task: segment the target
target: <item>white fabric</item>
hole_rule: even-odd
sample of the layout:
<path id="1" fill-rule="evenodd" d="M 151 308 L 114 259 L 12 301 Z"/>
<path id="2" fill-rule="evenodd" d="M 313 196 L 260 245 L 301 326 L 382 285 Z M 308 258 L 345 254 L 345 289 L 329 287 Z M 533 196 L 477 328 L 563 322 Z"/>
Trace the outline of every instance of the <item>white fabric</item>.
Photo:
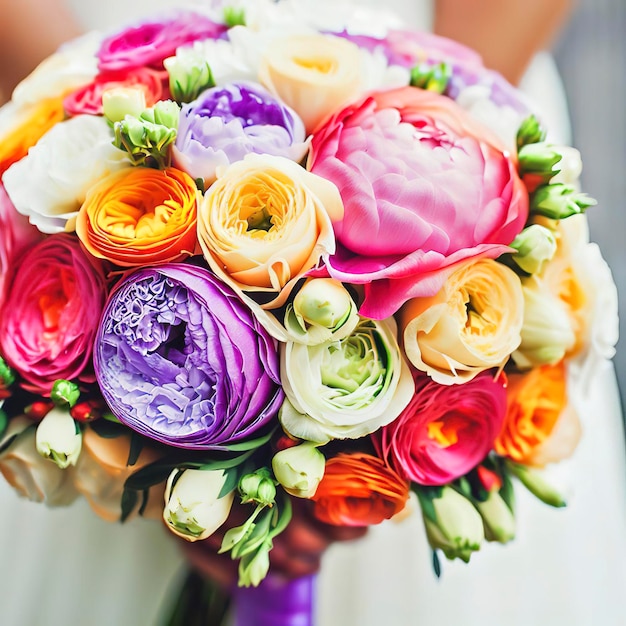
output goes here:
<path id="1" fill-rule="evenodd" d="M 560 468 L 574 488 L 570 507 L 556 512 L 518 491 L 518 538 L 509 546 L 487 545 L 468 565 L 443 563 L 443 578 L 438 582 L 430 570 L 430 556 L 418 513 L 401 523 L 390 522 L 373 529 L 364 541 L 334 546 L 326 556 L 319 587 L 319 626 L 426 626 L 430 624 L 474 626 L 556 626 L 623 625 L 622 595 L 626 587 L 626 469 L 621 414 L 612 366 L 607 365 L 594 387 L 583 412 L 586 433 L 575 456 Z M 95 626 L 139 626 L 156 624 L 166 589 L 178 576 L 182 562 L 174 543 L 156 523 L 140 521 L 125 526 L 107 524 L 99 520 L 82 501 L 67 509 L 52 510 L 18 499 L 6 484 L 0 481 L 0 503 L 3 513 L 0 523 L 0 624 L 15 626 L 61 626 L 79 624 Z M 69 3 L 86 26 L 105 29 L 157 9 L 178 6 L 178 0 L 111 0 L 96 2 L 73 0 Z M 556 135 L 564 138 L 568 123 L 562 94 L 555 87 L 549 59 L 542 57 L 527 79 L 544 101 L 544 114 L 561 125 Z M 384 6 L 402 13 L 410 26 L 429 28 L 432 15 L 430 3 L 422 0 L 386 0 Z M 370 4 L 381 6 L 380 0 L 368 0 Z"/>

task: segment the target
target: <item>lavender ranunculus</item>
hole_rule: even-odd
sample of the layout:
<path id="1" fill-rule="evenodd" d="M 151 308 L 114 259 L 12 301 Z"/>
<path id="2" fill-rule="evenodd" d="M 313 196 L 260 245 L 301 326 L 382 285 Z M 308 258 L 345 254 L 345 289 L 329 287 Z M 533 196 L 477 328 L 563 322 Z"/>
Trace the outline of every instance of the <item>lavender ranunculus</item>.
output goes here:
<path id="1" fill-rule="evenodd" d="M 177 138 L 173 151 L 176 166 L 185 171 L 195 179 L 204 179 L 207 185 L 214 181 L 216 168 L 241 160 L 249 153 L 267 154 L 286 157 L 298 162 L 305 156 L 308 145 L 305 141 L 305 131 L 303 122 L 294 111 L 278 100 L 258 84 L 241 81 L 208 89 L 195 100 L 182 107 Z"/>
<path id="2" fill-rule="evenodd" d="M 153 268 L 140 269 L 123 280 L 108 300 L 95 344 L 94 359 L 97 378 L 103 394 L 113 413 L 125 424 L 147 436 L 167 444 L 189 449 L 219 449 L 247 438 L 274 418 L 282 401 L 277 353 L 275 343 L 231 289 L 205 269 L 190 265 L 168 264 Z"/>

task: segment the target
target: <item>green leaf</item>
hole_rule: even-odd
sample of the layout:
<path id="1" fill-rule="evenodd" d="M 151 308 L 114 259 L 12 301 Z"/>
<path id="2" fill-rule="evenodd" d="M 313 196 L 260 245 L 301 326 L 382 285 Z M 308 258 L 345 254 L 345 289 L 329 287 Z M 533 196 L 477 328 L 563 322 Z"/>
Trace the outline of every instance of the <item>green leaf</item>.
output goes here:
<path id="1" fill-rule="evenodd" d="M 127 462 L 127 466 L 134 466 L 136 463 L 140 455 L 143 448 L 143 441 L 141 437 L 136 433 L 132 431 L 130 439 L 129 454 Z"/>
<path id="2" fill-rule="evenodd" d="M 442 572 L 441 563 L 437 551 L 433 549 L 432 554 L 432 564 L 435 575 L 438 579 L 441 578 Z"/>
<path id="3" fill-rule="evenodd" d="M 224 447 L 229 451 L 234 452 L 242 452 L 256 449 L 266 444 L 270 440 L 274 433 L 276 429 L 273 429 L 272 431 L 263 436 L 256 439 L 244 441 L 239 443 L 228 445 Z"/>
<path id="4" fill-rule="evenodd" d="M 225 471 L 225 478 L 223 486 L 219 493 L 218 498 L 222 498 L 232 491 L 237 488 L 237 485 L 239 481 L 239 473 L 236 468 L 232 468 Z"/>
<path id="5" fill-rule="evenodd" d="M 416 493 L 420 506 L 425 517 L 434 524 L 438 524 L 438 520 L 434 506 L 433 499 L 440 496 L 443 488 L 425 487 L 414 483 L 412 486 L 412 490 Z"/>
<path id="6" fill-rule="evenodd" d="M 146 489 L 141 492 L 141 495 L 142 499 L 141 504 L 138 513 L 141 516 L 143 516 L 147 507 L 149 500 L 149 489 Z"/>
<path id="7" fill-rule="evenodd" d="M 9 422 L 8 416 L 7 416 L 5 412 L 0 409 L 0 438 L 2 438 L 7 429 Z"/>
<path id="8" fill-rule="evenodd" d="M 510 475 L 505 471 L 501 472 L 502 483 L 502 487 L 499 492 L 501 496 L 510 510 L 514 513 L 515 511 L 515 497 L 513 481 L 511 480 Z"/>
<path id="9" fill-rule="evenodd" d="M 273 526 L 273 528 L 269 535 L 270 539 L 275 537 L 285 530 L 292 518 L 292 506 L 291 499 L 286 493 L 280 506 L 278 503 L 273 507 L 272 515 L 276 520 Z"/>
<path id="10" fill-rule="evenodd" d="M 96 420 L 90 423 L 89 426 L 99 437 L 107 439 L 117 438 L 118 437 L 129 433 L 129 429 L 119 423 L 111 421 L 105 418 Z"/>
<path id="11" fill-rule="evenodd" d="M 145 466 L 128 477 L 124 486 L 125 489 L 140 491 L 144 490 L 161 483 L 166 480 L 176 465 L 171 463 L 163 463 L 157 461 L 153 463 Z"/>
<path id="12" fill-rule="evenodd" d="M 139 495 L 137 491 L 130 489 L 125 487 L 122 495 L 121 502 L 121 516 L 120 520 L 122 523 L 126 521 L 135 508 L 139 500 Z"/>

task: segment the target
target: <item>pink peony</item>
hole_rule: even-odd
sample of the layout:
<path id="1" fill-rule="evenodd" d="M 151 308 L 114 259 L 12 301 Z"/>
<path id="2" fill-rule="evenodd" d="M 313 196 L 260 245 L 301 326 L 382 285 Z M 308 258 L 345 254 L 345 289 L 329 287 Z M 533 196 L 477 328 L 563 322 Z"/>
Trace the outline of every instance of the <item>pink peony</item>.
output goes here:
<path id="1" fill-rule="evenodd" d="M 10 284 L 0 320 L 0 352 L 7 361 L 24 379 L 24 389 L 48 395 L 56 379 L 77 379 L 87 382 L 93 381 L 94 377 L 90 367 L 93 343 L 106 296 L 106 282 L 101 264 L 84 253 L 77 238 L 68 234 L 58 234 L 46 238 L 24 254 Z"/>
<path id="2" fill-rule="evenodd" d="M 502 379 L 494 380 L 493 374 L 485 373 L 462 385 L 447 386 L 436 383 L 425 375 L 415 374 L 416 392 L 410 403 L 395 421 L 379 430 L 373 438 L 378 452 L 400 474 L 415 482 L 426 485 L 443 485 L 464 475 L 479 464 L 489 453 L 502 427 L 506 411 L 506 391 Z"/>
<path id="3" fill-rule="evenodd" d="M 497 139 L 450 99 L 421 89 L 406 87 L 372 95 L 336 114 L 313 137 L 309 170 L 337 184 L 345 207 L 344 218 L 334 224 L 339 250 L 327 263 L 327 273 L 341 281 L 365 284 L 365 299 L 360 311 L 365 316 L 378 319 L 392 315 L 407 299 L 432 295 L 438 291 L 455 264 L 470 258 L 499 256 L 524 226 L 528 213 L 528 194 L 516 171 L 516 164 Z"/>
<path id="4" fill-rule="evenodd" d="M 0 310 L 1 312 L 6 286 L 14 269 L 13 264 L 23 251 L 40 239 L 42 235 L 36 228 L 29 223 L 28 218 L 18 213 L 6 193 L 4 186 L 0 185 Z"/>
<path id="5" fill-rule="evenodd" d="M 198 40 L 219 38 L 226 30 L 226 26 L 214 22 L 203 15 L 183 12 L 165 20 L 144 23 L 134 27 L 127 28 L 104 39 L 97 54 L 99 61 L 99 71 L 112 71 L 143 66 L 147 66 L 162 69 L 162 60 L 174 54 L 179 46 Z"/>

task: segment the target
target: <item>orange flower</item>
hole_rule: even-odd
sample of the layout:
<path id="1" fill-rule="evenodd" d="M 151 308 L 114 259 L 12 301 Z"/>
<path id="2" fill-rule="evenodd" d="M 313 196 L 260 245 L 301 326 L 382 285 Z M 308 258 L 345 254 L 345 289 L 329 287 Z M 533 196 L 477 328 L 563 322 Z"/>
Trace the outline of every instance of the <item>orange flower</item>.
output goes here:
<path id="1" fill-rule="evenodd" d="M 174 168 L 162 170 L 140 167 L 135 167 L 119 171 L 108 176 L 90 190 L 77 218 L 76 232 L 87 250 L 93 255 L 123 267 L 130 267 L 181 260 L 185 256 L 193 254 L 196 246 L 197 190 L 193 179 L 185 173 Z"/>
<path id="2" fill-rule="evenodd" d="M 495 443 L 496 452 L 513 460 L 528 465 L 541 466 L 564 459 L 574 451 L 580 436 L 580 426 L 577 415 L 567 403 L 566 372 L 565 364 L 561 362 L 553 366 L 548 365 L 536 368 L 525 374 L 514 374 L 510 376 L 507 391 L 507 412 L 502 430 Z"/>
<path id="3" fill-rule="evenodd" d="M 339 526 L 366 526 L 379 523 L 392 517 L 403 509 L 409 496 L 409 483 L 403 479 L 380 458 L 364 453 L 340 454 L 327 460 L 324 475 L 313 498 L 315 502 L 314 514 L 320 521 Z"/>
<path id="4" fill-rule="evenodd" d="M 11 165 L 26 156 L 30 147 L 34 146 L 43 135 L 57 123 L 64 120 L 63 97 L 56 97 L 43 100 L 29 109 L 30 113 L 20 122 L 16 119 L 17 124 L 7 135 L 0 138 L 0 178 Z"/>
<path id="5" fill-rule="evenodd" d="M 132 466 L 127 465 L 130 449 L 130 434 L 111 438 L 100 437 L 92 428 L 85 428 L 83 436 L 82 449 L 74 475 L 75 487 L 86 499 L 96 514 L 106 521 L 112 522 L 121 520 L 121 501 L 124 483 L 128 477 L 142 467 L 158 459 L 159 455 L 154 449 L 144 446 L 136 463 Z M 143 513 L 144 518 L 160 519 L 162 515 L 165 482 L 149 489 L 147 506 Z"/>

